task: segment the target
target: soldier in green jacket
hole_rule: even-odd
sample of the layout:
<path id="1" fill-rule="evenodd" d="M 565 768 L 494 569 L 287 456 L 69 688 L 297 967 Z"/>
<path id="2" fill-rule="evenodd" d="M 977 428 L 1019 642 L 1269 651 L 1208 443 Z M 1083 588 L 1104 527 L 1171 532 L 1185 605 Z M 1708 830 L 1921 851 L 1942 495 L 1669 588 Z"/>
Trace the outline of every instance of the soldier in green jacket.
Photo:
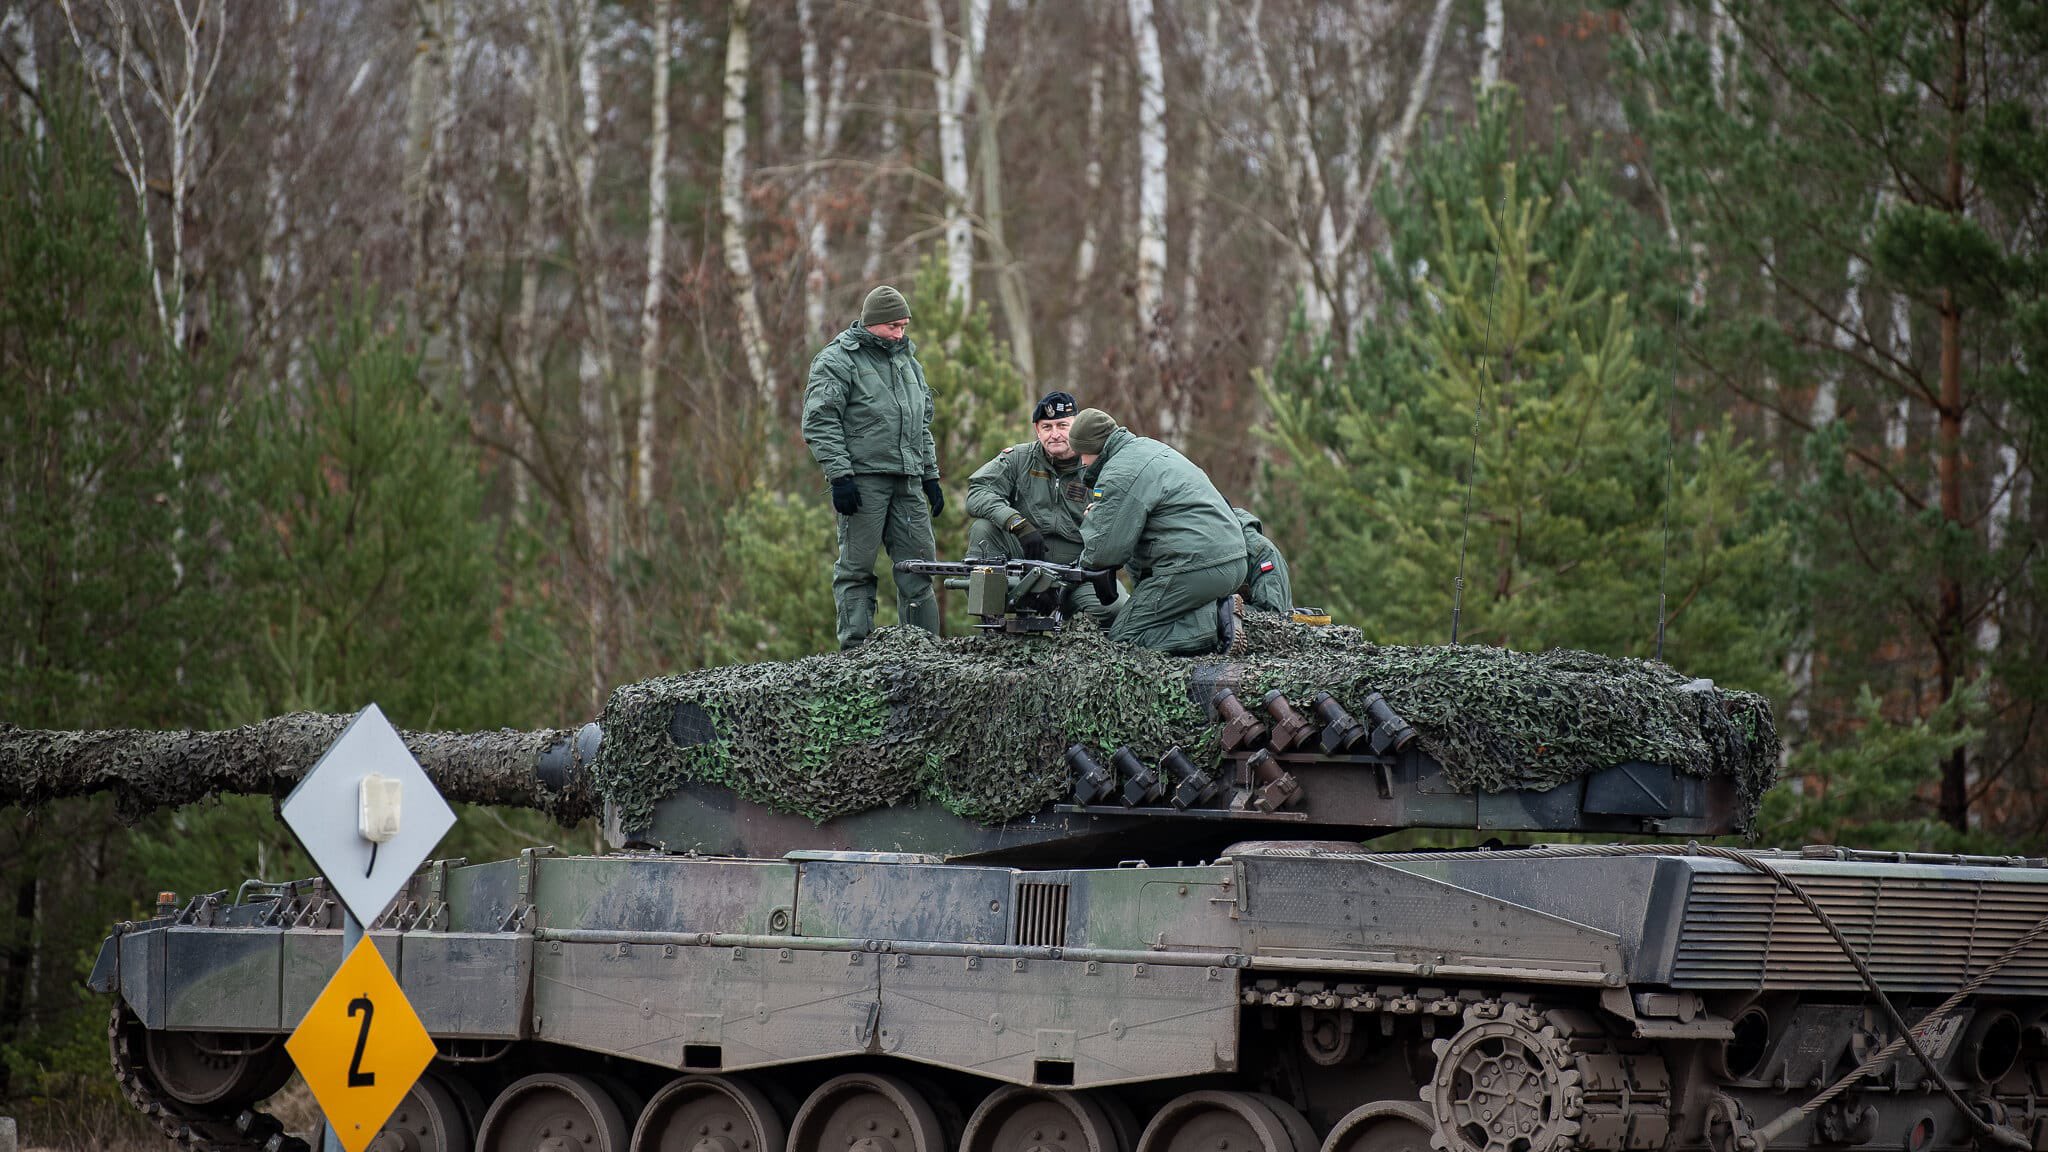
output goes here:
<path id="1" fill-rule="evenodd" d="M 1234 513 L 1242 529 L 1247 553 L 1246 586 L 1241 590 L 1247 605 L 1258 609 L 1285 614 L 1291 613 L 1293 608 L 1290 574 L 1285 558 L 1275 544 L 1262 533 L 1262 521 L 1254 512 L 1241 508 L 1233 508 Z"/>
<path id="2" fill-rule="evenodd" d="M 1175 654 L 1194 655 L 1226 650 L 1236 630 L 1231 598 L 1246 576 L 1245 538 L 1231 507 L 1202 470 L 1166 444 L 1130 433 L 1099 408 L 1077 414 L 1069 440 L 1082 459 L 1091 501 L 1083 515 L 1080 566 L 1091 568 L 1127 567 L 1133 579 L 1131 597 L 1110 630 L 1111 638 Z M 1096 589 L 1105 603 L 1116 600 L 1114 578 Z"/>
<path id="3" fill-rule="evenodd" d="M 807 382 L 801 429 L 806 443 L 830 484 L 832 504 L 838 515 L 838 556 L 831 581 L 837 612 L 837 635 L 843 650 L 864 642 L 872 629 L 878 582 L 873 570 L 878 551 L 885 547 L 892 561 L 937 558 L 931 521 L 945 505 L 930 423 L 935 413 L 932 393 L 906 333 L 911 316 L 906 301 L 896 289 L 883 284 L 866 295 L 860 318 L 816 353 Z M 937 633 L 939 613 L 929 576 L 899 572 L 895 574 L 900 620 Z"/>
<path id="4" fill-rule="evenodd" d="M 1081 461 L 1069 443 L 1070 428 L 1079 405 L 1064 391 L 1051 391 L 1039 400 L 1031 413 L 1034 440 L 1008 447 L 971 474 L 966 504 L 970 521 L 968 555 L 973 558 L 1047 560 L 1072 565 L 1081 552 L 1081 518 L 1088 492 L 1081 479 Z M 1106 626 L 1115 614 L 1114 607 L 1103 605 L 1091 586 L 1085 584 L 1065 586 L 1060 608 L 1068 617 L 1084 612 Z"/>

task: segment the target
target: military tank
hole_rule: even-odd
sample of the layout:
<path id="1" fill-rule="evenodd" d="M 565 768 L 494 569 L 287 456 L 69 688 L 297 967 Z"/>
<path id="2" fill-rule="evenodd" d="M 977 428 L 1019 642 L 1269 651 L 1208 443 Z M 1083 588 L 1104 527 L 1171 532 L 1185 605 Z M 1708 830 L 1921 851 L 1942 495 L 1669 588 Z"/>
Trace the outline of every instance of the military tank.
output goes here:
<path id="1" fill-rule="evenodd" d="M 621 688 L 600 723 L 499 749 L 545 798 L 595 789 L 612 849 L 597 855 L 533 848 L 505 861 L 433 860 L 366 929 L 436 1041 L 437 1055 L 372 1146 L 430 1152 L 1642 1152 L 1653 1150 L 2048 1148 L 2048 861 L 1811 849 L 1767 852 L 1701 842 L 1743 829 L 1775 764 L 1777 741 L 1761 701 L 1661 670 L 1632 704 L 1594 707 L 1617 669 L 1562 657 L 1534 680 L 1466 663 L 1462 689 L 1413 652 L 1361 656 L 1355 639 L 1146 666 L 1134 696 L 1057 688 L 1091 677 L 1090 648 L 1034 648 L 923 714 L 915 702 L 943 688 L 922 669 L 967 649 L 876 650 L 787 673 L 788 710 L 763 704 L 774 669 Z M 341 961 L 340 907 L 316 877 L 162 901 L 150 919 L 115 926 L 89 980 L 113 999 L 109 1043 L 122 1090 L 172 1138 L 194 1149 L 302 1148 L 258 1107 L 292 1071 L 281 1045 Z M 1419 827 L 1495 837 L 1457 850 L 1372 851 L 1374 837 Z M 985 789 L 964 775 L 975 753 L 1025 744 L 1038 750 Z M 819 812 L 820 772 L 836 767 L 860 806 Z M 1514 697 L 1520 728 L 1472 710 Z M 1059 708 L 1033 696 L 1051 675 Z"/>

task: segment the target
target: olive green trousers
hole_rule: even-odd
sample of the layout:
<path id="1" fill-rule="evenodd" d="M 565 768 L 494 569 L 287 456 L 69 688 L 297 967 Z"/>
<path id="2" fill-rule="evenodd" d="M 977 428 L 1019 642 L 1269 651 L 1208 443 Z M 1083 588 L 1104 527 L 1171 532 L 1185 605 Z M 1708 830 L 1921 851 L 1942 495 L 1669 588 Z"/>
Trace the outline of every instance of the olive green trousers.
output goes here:
<path id="1" fill-rule="evenodd" d="M 1219 565 L 1153 574 L 1136 582 L 1109 632 L 1111 639 L 1178 655 L 1198 655 L 1216 652 L 1219 647 L 1217 601 L 1235 592 L 1245 577 L 1245 560 L 1238 558 Z"/>
<path id="2" fill-rule="evenodd" d="M 837 636 L 842 649 L 862 643 L 872 631 L 878 585 L 873 565 L 884 548 L 892 562 L 911 559 L 932 560 L 937 557 L 930 512 L 919 477 L 860 473 L 854 477 L 861 497 L 860 509 L 851 516 L 837 516 L 838 557 L 833 568 L 832 590 L 836 609 Z M 941 620 L 929 576 L 895 572 L 899 620 L 937 634 Z"/>

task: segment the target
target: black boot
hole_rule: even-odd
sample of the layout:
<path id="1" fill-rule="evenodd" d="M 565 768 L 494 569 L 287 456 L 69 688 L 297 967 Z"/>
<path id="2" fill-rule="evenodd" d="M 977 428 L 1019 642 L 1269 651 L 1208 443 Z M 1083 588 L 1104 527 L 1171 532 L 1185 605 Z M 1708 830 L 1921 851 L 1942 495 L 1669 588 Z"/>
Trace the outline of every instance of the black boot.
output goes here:
<path id="1" fill-rule="evenodd" d="M 1217 622 L 1218 654 L 1228 654 L 1237 638 L 1238 626 L 1235 610 L 1235 594 L 1221 598 L 1217 603 Z"/>

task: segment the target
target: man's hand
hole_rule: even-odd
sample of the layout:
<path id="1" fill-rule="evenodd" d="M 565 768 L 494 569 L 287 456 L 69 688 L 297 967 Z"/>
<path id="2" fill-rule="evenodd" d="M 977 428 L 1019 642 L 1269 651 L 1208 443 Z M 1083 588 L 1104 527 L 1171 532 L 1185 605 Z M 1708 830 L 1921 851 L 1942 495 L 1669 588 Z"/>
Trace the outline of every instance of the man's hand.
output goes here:
<path id="1" fill-rule="evenodd" d="M 943 511 L 945 502 L 943 490 L 938 479 L 934 478 L 929 478 L 922 481 L 923 491 L 927 499 L 933 519 L 938 517 Z"/>
<path id="2" fill-rule="evenodd" d="M 860 510 L 861 498 L 854 476 L 848 475 L 831 480 L 832 503 L 836 513 L 845 516 L 852 516 Z"/>
<path id="3" fill-rule="evenodd" d="M 1010 532 L 1017 537 L 1023 552 L 1023 559 L 1040 562 L 1046 558 L 1047 552 L 1043 534 L 1027 519 L 1020 514 L 1012 517 L 1005 527 Z"/>
<path id="4" fill-rule="evenodd" d="M 1090 579 L 1090 583 L 1100 603 L 1105 607 L 1116 602 L 1120 595 L 1120 587 L 1116 578 L 1116 569 L 1109 569 Z"/>

